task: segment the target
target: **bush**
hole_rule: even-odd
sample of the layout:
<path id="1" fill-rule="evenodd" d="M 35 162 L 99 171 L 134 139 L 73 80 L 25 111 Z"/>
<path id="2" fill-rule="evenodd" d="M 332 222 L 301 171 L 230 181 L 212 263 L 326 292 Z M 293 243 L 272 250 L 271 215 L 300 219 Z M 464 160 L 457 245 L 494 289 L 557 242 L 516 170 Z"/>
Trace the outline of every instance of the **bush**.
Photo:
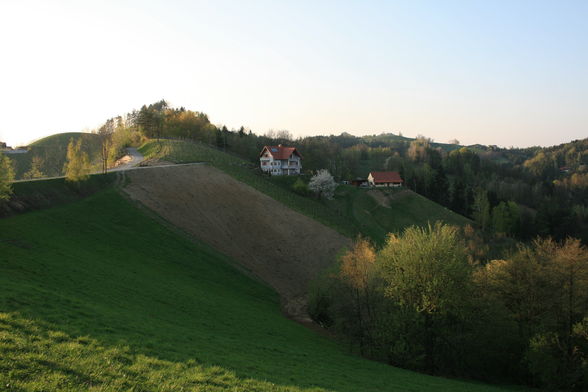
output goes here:
<path id="1" fill-rule="evenodd" d="M 310 191 L 307 184 L 299 177 L 296 181 L 292 186 L 292 189 L 294 192 L 303 196 L 308 196 L 310 193 Z"/>

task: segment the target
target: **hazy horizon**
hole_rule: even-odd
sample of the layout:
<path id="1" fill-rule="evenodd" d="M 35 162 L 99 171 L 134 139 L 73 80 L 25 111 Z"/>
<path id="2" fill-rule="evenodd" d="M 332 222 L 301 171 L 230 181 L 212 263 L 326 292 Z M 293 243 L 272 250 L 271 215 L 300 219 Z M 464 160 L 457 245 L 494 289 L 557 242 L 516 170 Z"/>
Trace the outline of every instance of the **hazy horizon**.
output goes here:
<path id="1" fill-rule="evenodd" d="M 242 125 L 261 135 L 269 130 L 290 130 L 295 137 L 347 132 L 359 136 L 392 132 L 413 138 L 420 134 L 444 143 L 457 138 L 463 145 L 480 144 L 508 147 L 550 146 L 588 137 L 588 113 L 584 106 L 588 99 L 588 28 L 583 19 L 588 10 L 588 3 L 580 1 L 458 2 L 274 2 L 264 1 L 168 2 L 108 1 L 92 4 L 65 0 L 48 3 L 40 1 L 8 1 L 0 4 L 0 34 L 7 39 L 1 44 L 5 61 L 0 64 L 0 104 L 5 115 L 0 125 L 0 140 L 14 146 L 56 133 L 84 131 L 98 127 L 106 119 L 164 98 L 174 105 L 207 113 L 212 123 L 236 129 Z"/>

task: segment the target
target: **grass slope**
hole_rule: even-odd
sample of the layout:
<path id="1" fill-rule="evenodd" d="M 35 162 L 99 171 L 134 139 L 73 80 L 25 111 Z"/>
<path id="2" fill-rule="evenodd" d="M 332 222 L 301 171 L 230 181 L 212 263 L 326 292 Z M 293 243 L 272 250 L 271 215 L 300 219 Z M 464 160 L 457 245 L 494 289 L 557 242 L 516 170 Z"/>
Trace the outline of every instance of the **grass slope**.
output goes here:
<path id="1" fill-rule="evenodd" d="M 277 296 L 271 290 L 235 271 L 219 253 L 190 241 L 161 226 L 111 189 L 67 205 L 28 213 L 0 220 L 0 384 L 8 390 L 41 391 L 119 391 L 123 390 L 144 391 L 181 390 L 204 391 L 434 391 L 496 391 L 502 388 L 473 383 L 432 377 L 394 368 L 346 354 L 341 347 L 280 316 Z"/>
<path id="2" fill-rule="evenodd" d="M 329 206 L 345 216 L 361 229 L 361 232 L 379 244 L 384 242 L 388 233 L 398 233 L 412 225 L 423 226 L 436 221 L 440 221 L 459 226 L 473 223 L 466 218 L 410 190 L 396 189 L 370 190 L 369 192 L 378 192 L 383 198 L 388 199 L 388 205 L 383 205 L 375 200 L 366 190 L 350 186 L 340 186 L 337 191 L 337 196 L 334 200 L 329 202 Z"/>
<path id="3" fill-rule="evenodd" d="M 62 133 L 49 136 L 32 143 L 29 147 L 29 152 L 25 154 L 11 154 L 7 156 L 14 162 L 16 179 L 22 179 L 24 174 L 30 169 L 33 157 L 37 156 L 42 159 L 42 166 L 41 170 L 46 177 L 60 176 L 63 175 L 63 168 L 66 160 L 67 148 L 70 138 L 75 140 L 82 138 L 82 148 L 89 156 L 94 169 L 98 169 L 100 164 L 100 141 L 98 135 L 95 134 L 76 132 L 70 133 Z"/>
<path id="4" fill-rule="evenodd" d="M 50 207 L 78 200 L 101 190 L 116 181 L 117 177 L 117 173 L 109 173 L 105 175 L 99 174 L 91 175 L 88 180 L 75 183 L 68 183 L 64 178 L 50 179 L 39 181 L 30 181 L 16 182 L 12 184 L 14 192 L 8 202 L 0 203 L 0 217 L 11 215 L 22 212 Z"/>
<path id="5" fill-rule="evenodd" d="M 412 225 L 426 225 L 438 220 L 457 225 L 472 223 L 468 219 L 449 210 L 432 201 L 412 192 L 390 203 L 390 208 L 380 206 L 365 190 L 349 186 L 339 186 L 334 201 L 321 201 L 308 197 L 301 196 L 291 191 L 291 186 L 296 179 L 295 177 L 277 177 L 269 178 L 260 174 L 257 166 L 240 158 L 227 154 L 203 144 L 172 140 L 165 140 L 160 142 L 149 141 L 139 149 L 149 159 L 157 159 L 178 163 L 197 162 L 202 161 L 207 162 L 291 208 L 337 230 L 342 234 L 352 238 L 360 234 L 382 244 L 388 232 L 399 232 Z"/>

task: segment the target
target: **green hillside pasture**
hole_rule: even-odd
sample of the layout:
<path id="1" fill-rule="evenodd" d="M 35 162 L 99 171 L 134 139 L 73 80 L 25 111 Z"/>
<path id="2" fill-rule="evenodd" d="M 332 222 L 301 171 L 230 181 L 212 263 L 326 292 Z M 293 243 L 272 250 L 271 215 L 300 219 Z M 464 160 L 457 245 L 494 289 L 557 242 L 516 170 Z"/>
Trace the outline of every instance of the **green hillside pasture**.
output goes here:
<path id="1" fill-rule="evenodd" d="M 91 175 L 88 180 L 74 183 L 69 183 L 63 178 L 16 182 L 12 184 L 13 190 L 13 195 L 9 201 L 0 204 L 0 217 L 11 215 L 37 209 L 47 208 L 81 199 L 97 192 L 116 181 L 117 177 L 117 173 L 109 173 L 105 175 L 99 174 Z"/>
<path id="2" fill-rule="evenodd" d="M 391 367 L 349 355 L 338 345 L 285 318 L 280 314 L 277 296 L 269 289 L 237 272 L 220 253 L 194 243 L 162 226 L 111 189 L 67 205 L 28 213 L 0 220 L 0 383 L 7 390 L 34 391 L 168 391 L 443 391 L 495 391 L 508 389 L 488 385 L 433 377 Z"/>
<path id="3" fill-rule="evenodd" d="M 406 228 L 413 225 L 422 226 L 439 221 L 459 226 L 473 223 L 470 220 L 418 194 L 406 189 L 386 189 L 372 190 L 362 189 L 351 186 L 339 186 L 335 200 L 329 202 L 329 207 L 337 210 L 340 214 L 344 215 L 358 226 L 363 234 L 379 244 L 383 244 L 388 233 L 400 233 Z M 382 198 L 387 200 L 387 205 L 384 205 L 371 196 L 369 192 L 379 192 Z"/>
<path id="4" fill-rule="evenodd" d="M 144 144 L 139 150 L 148 158 L 169 161 L 174 163 L 207 162 L 239 180 L 277 200 L 289 207 L 330 227 L 351 238 L 361 234 L 381 244 L 389 232 L 398 232 L 412 225 L 424 226 L 437 220 L 452 224 L 461 225 L 471 222 L 467 219 L 413 192 L 391 203 L 390 208 L 380 206 L 365 190 L 349 186 L 339 186 L 334 201 L 318 200 L 296 194 L 291 189 L 295 177 L 267 177 L 261 174 L 256 165 L 234 156 L 202 144 L 173 140 L 165 140 L 160 142 L 150 141 Z M 395 190 L 385 190 L 391 194 Z"/>
<path id="5" fill-rule="evenodd" d="M 42 166 L 41 170 L 46 177 L 53 177 L 63 175 L 63 168 L 66 161 L 67 148 L 70 138 L 76 140 L 81 137 L 83 141 L 82 148 L 89 156 L 93 170 L 100 170 L 100 152 L 101 150 L 99 136 L 95 134 L 87 133 L 73 132 L 57 134 L 38 140 L 30 145 L 28 153 L 22 154 L 9 154 L 9 158 L 14 162 L 16 179 L 22 179 L 24 174 L 31 168 L 31 164 L 33 157 L 37 156 L 42 159 Z"/>

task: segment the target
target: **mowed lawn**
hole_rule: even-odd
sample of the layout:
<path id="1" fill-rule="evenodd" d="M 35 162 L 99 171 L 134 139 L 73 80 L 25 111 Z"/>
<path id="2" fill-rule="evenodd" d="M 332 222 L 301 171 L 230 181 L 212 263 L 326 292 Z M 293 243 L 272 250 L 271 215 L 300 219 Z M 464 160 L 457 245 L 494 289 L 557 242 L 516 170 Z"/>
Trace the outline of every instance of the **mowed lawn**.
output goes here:
<path id="1" fill-rule="evenodd" d="M 283 317 L 280 313 L 278 299 L 272 290 L 236 271 L 221 254 L 193 242 L 165 227 L 126 200 L 112 188 L 79 201 L 62 206 L 0 220 L 0 385 L 7 390 L 54 391 L 60 390 L 131 391 L 299 391 L 306 390 L 359 391 L 496 391 L 502 388 L 471 382 L 432 377 L 387 366 L 348 354 L 345 348 Z"/>

